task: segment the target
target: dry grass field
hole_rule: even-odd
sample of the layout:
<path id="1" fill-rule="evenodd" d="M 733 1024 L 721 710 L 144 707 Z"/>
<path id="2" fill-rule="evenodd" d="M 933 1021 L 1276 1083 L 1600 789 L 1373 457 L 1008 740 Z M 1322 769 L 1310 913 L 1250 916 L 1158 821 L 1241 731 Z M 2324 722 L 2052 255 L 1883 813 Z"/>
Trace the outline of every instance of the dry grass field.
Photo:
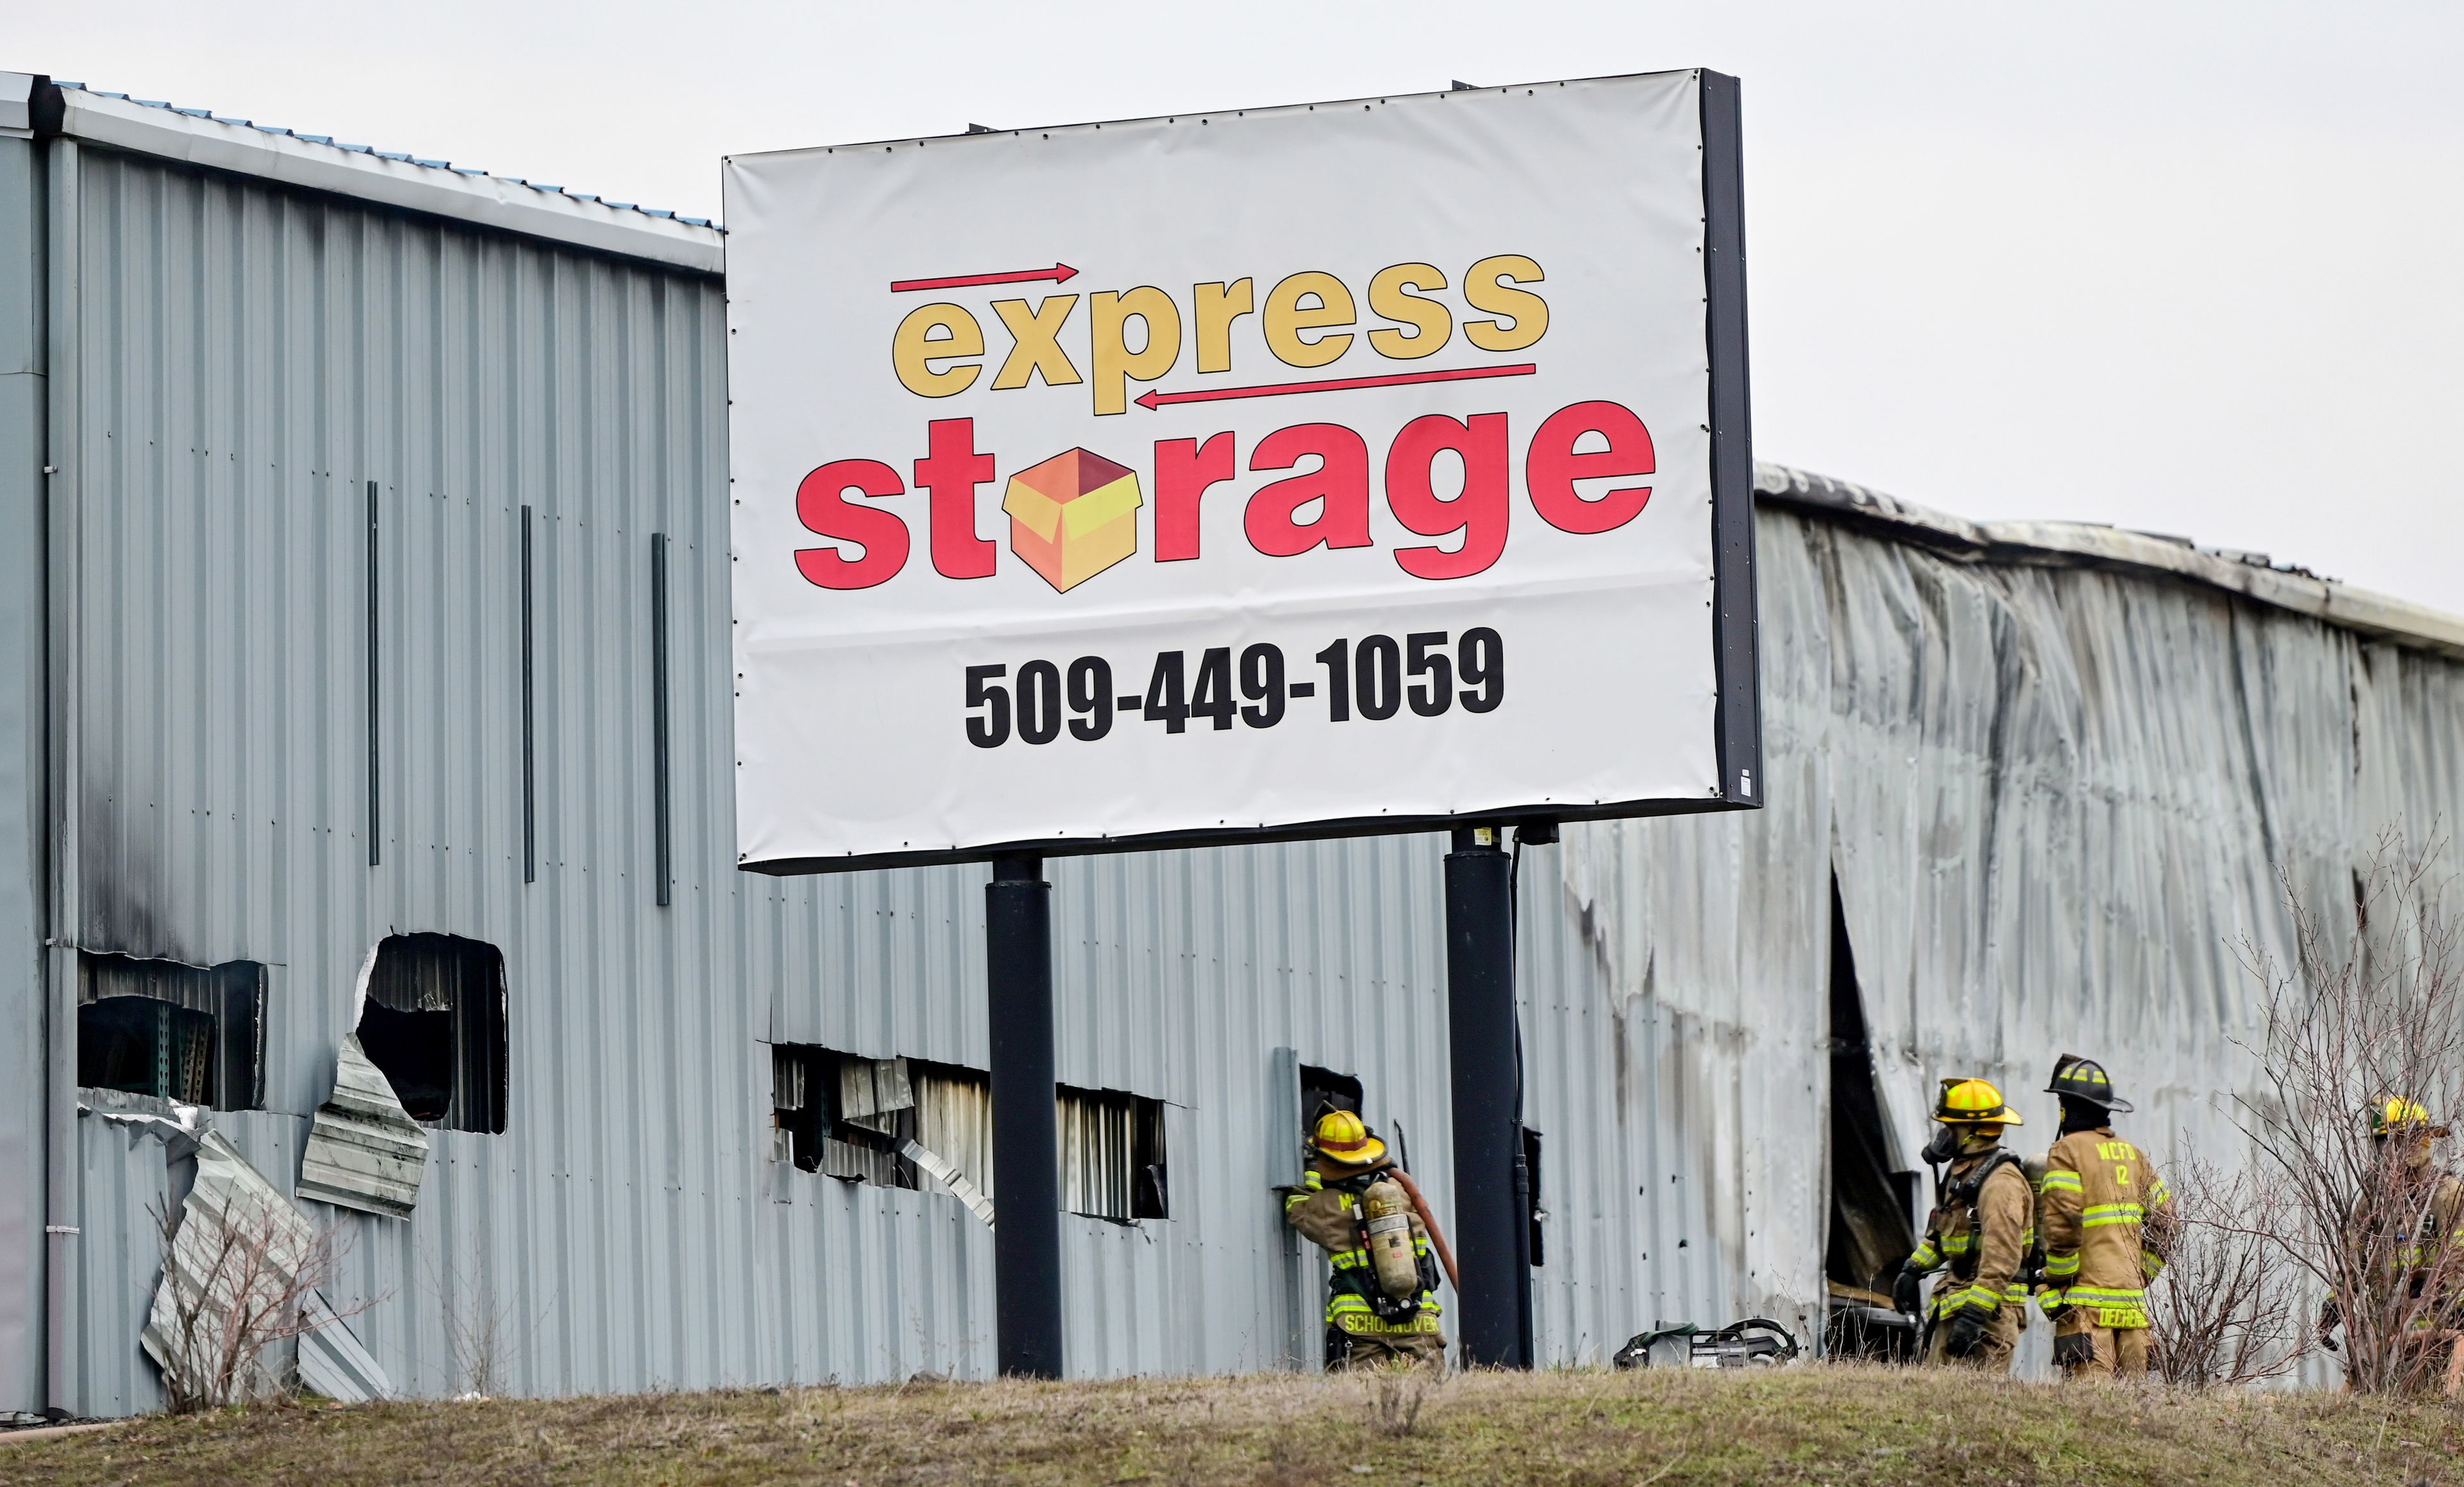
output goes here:
<path id="1" fill-rule="evenodd" d="M 501 1483 L 716 1484 L 1067 1483 L 1469 1484 L 1930 1483 L 1947 1487 L 2078 1482 L 2081 1487 L 2464 1483 L 2464 1410 L 2440 1403 L 2390 1406 L 2334 1395 L 2216 1393 L 1987 1383 L 1949 1373 L 1808 1365 L 1768 1373 L 1560 1371 L 1461 1376 L 1443 1383 L 1287 1376 L 1085 1384 L 933 1384 L 527 1401 L 277 1408 L 187 1418 L 152 1418 L 87 1435 L 0 1448 L 0 1483 L 213 1485 L 217 1484 Z"/>

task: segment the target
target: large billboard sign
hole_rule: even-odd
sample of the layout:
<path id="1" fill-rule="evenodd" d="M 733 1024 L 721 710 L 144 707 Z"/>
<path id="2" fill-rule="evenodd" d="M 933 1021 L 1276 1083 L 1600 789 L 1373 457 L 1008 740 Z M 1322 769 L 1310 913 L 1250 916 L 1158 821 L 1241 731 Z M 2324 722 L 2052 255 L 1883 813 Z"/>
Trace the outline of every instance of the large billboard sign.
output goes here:
<path id="1" fill-rule="evenodd" d="M 1742 259 L 1733 79 L 1687 72 L 736 156 L 725 166 L 737 809 L 741 864 L 775 871 L 1678 810 L 1759 804 Z"/>

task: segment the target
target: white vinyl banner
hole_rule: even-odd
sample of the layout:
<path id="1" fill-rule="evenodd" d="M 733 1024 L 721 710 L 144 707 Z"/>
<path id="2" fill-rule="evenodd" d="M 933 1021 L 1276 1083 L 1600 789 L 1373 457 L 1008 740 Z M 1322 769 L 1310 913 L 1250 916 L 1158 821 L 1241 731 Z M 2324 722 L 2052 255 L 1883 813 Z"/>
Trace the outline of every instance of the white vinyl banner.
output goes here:
<path id="1" fill-rule="evenodd" d="M 1169 832 L 1211 838 L 1527 809 L 1581 815 L 1718 800 L 1704 161 L 1698 76 L 1673 74 L 737 156 L 725 170 L 739 853 L 745 865 L 826 866 L 1027 843 L 1060 852 Z"/>

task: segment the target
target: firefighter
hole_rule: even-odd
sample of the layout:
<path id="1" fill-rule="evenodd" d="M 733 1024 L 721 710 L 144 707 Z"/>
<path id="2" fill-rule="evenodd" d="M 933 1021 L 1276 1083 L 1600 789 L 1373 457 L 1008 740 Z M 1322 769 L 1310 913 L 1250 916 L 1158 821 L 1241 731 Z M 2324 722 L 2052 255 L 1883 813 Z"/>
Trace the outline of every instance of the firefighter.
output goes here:
<path id="1" fill-rule="evenodd" d="M 1924 1357 L 1930 1365 L 1958 1365 L 2006 1372 L 2026 1320 L 2026 1289 L 2019 1273 L 2033 1244 L 2034 1196 L 2019 1158 L 2000 1145 L 2005 1127 L 2024 1123 L 1992 1084 L 1980 1078 L 1944 1078 L 1933 1118 L 1943 1128 L 1924 1151 L 1928 1163 L 1949 1162 L 1948 1172 L 1937 1181 L 1936 1202 L 1922 1241 L 1894 1282 L 1894 1298 L 1901 1312 L 1916 1314 L 1923 1276 L 1947 1266 L 1947 1276 L 1934 1288 Z"/>
<path id="2" fill-rule="evenodd" d="M 1300 1187 L 1286 1191 L 1286 1222 L 1327 1252 L 1332 1266 L 1325 1320 L 1328 1368 L 1333 1370 L 1388 1365 L 1443 1368 L 1446 1343 L 1441 1328 L 1441 1310 L 1434 1293 L 1438 1275 L 1425 1224 L 1393 1175 L 1385 1145 L 1353 1111 L 1330 1110 L 1318 1120 L 1309 1142 L 1309 1164 Z M 1409 1252 L 1394 1241 L 1396 1229 L 1409 1232 Z"/>
<path id="3" fill-rule="evenodd" d="M 2390 1298 L 2408 1303 L 2386 1321 L 2404 1329 L 2403 1382 L 2414 1387 L 2440 1381 L 2452 1387 L 2464 1365 L 2464 1184 L 2454 1172 L 2433 1169 L 2437 1142 L 2450 1134 L 2449 1127 L 2433 1123 L 2427 1108 L 2407 1097 L 2380 1099 L 2365 1112 L 2382 1163 L 2389 1163 L 2389 1146 L 2396 1148 L 2385 1179 L 2384 1215 L 2357 1215 L 2346 1222 L 2347 1239 L 2373 1271 L 2370 1298 L 2384 1314 Z M 2337 1346 L 2330 1333 L 2342 1320 L 2333 1295 L 2324 1302 L 2319 1325 L 2320 1341 L 2332 1351 Z"/>
<path id="4" fill-rule="evenodd" d="M 2163 1270 L 2176 1228 L 2171 1196 L 2153 1164 L 2133 1144 L 2115 1136 L 2111 1117 L 2134 1108 L 2115 1093 L 2107 1072 L 2095 1061 L 2065 1054 L 2057 1061 L 2046 1091 L 2058 1096 L 2062 1115 L 2057 1139 L 2047 1155 L 2041 1187 L 2044 1256 L 2039 1307 L 2055 1327 L 2054 1361 L 2073 1380 L 2145 1375 L 2150 1366 L 2145 1286 Z"/>

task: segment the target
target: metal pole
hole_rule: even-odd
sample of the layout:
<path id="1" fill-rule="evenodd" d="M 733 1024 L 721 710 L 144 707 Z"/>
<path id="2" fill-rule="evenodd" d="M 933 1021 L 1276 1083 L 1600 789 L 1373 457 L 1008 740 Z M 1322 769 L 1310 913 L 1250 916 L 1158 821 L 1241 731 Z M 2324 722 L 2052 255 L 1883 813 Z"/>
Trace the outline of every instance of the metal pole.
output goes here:
<path id="1" fill-rule="evenodd" d="M 998 1367 L 1004 1376 L 1059 1378 L 1063 1365 L 1058 1164 L 1049 885 L 1043 877 L 1040 857 L 1000 858 L 987 890 L 987 953 L 993 1132 Z"/>
<path id="2" fill-rule="evenodd" d="M 1529 1367 L 1526 1210 L 1520 1205 L 1522 1154 L 1517 1121 L 1517 1025 L 1513 980 L 1510 859 L 1498 846 L 1499 829 L 1459 829 L 1444 862 L 1452 1109 L 1455 1159 L 1455 1233 L 1461 1276 L 1461 1341 L 1465 1364 Z"/>

